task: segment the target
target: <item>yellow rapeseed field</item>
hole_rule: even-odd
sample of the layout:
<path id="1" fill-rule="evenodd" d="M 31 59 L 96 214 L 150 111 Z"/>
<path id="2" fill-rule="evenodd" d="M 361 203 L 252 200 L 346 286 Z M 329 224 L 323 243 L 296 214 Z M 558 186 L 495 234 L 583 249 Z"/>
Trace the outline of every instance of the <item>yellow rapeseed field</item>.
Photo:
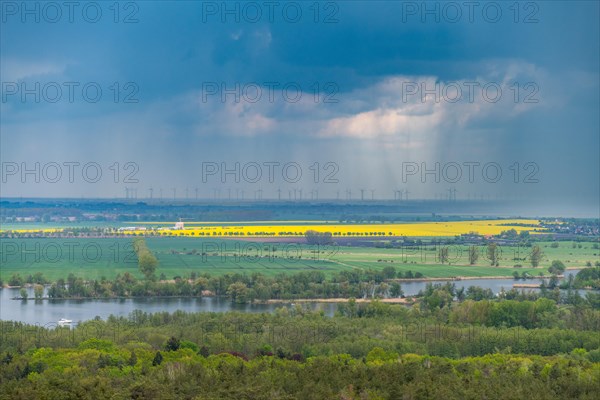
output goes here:
<path id="1" fill-rule="evenodd" d="M 376 224 L 347 224 L 312 221 L 261 221 L 252 223 L 246 222 L 185 222 L 185 229 L 174 229 L 174 223 L 140 223 L 144 225 L 151 225 L 145 231 L 125 230 L 120 232 L 126 235 L 151 234 L 163 236 L 221 237 L 288 237 L 303 236 L 308 229 L 320 232 L 329 232 L 335 237 L 375 237 L 398 236 L 425 237 L 446 237 L 472 233 L 484 235 L 496 235 L 511 228 L 517 231 L 543 232 L 544 228 L 540 227 L 540 221 L 529 219 L 512 219 L 510 220 L 484 220 L 468 221 Z M 62 232 L 63 228 L 51 229 L 19 229 L 11 231 L 17 233 L 49 233 Z"/>
<path id="2" fill-rule="evenodd" d="M 283 224 L 275 222 L 269 225 L 235 224 L 217 225 L 213 222 L 208 225 L 203 225 L 199 222 L 186 223 L 187 227 L 183 229 L 175 229 L 171 227 L 157 228 L 145 232 L 145 234 L 152 233 L 165 236 L 226 237 L 286 237 L 303 236 L 308 229 L 320 232 L 329 232 L 335 237 L 377 237 L 394 236 L 431 237 L 454 236 L 464 234 L 475 233 L 483 235 L 496 235 L 506 230 L 513 228 L 518 232 L 525 231 L 544 231 L 539 225 L 540 220 L 520 219 L 511 220 L 487 220 L 444 222 L 404 223 L 396 224 L 345 224 L 335 223 L 327 224 L 323 223 L 307 224 Z M 124 234 L 140 234 L 140 231 L 126 230 Z"/>

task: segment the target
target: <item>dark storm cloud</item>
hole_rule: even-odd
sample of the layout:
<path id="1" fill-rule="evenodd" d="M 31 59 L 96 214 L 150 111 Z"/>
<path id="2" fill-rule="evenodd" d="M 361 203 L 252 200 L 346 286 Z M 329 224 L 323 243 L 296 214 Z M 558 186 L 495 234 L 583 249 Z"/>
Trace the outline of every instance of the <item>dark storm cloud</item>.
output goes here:
<path id="1" fill-rule="evenodd" d="M 470 18 L 462 2 L 455 2 L 463 14 L 455 23 L 448 3 L 426 3 L 439 14 L 423 13 L 421 2 L 354 2 L 320 3 L 318 19 L 308 3 L 301 3 L 303 17 L 293 23 L 276 12 L 272 22 L 265 15 L 253 24 L 240 15 L 240 23 L 209 8 L 222 2 L 180 2 L 175 6 L 159 2 L 140 2 L 135 17 L 138 23 L 121 23 L 128 10 L 122 9 L 116 24 L 108 7 L 97 24 L 82 20 L 39 23 L 3 14 L 0 69 L 3 82 L 1 159 L 32 161 L 74 157 L 86 160 L 134 159 L 146 168 L 144 185 L 195 185 L 198 169 L 189 166 L 200 160 L 335 160 L 343 164 L 344 187 L 376 186 L 379 192 L 391 198 L 390 188 L 402 183 L 397 164 L 405 160 L 494 160 L 507 166 L 514 161 L 537 161 L 546 180 L 525 194 L 563 204 L 574 196 L 598 204 L 599 131 L 598 120 L 598 2 L 531 2 L 510 10 L 510 3 L 498 3 L 503 15 L 494 23 L 480 12 L 487 3 L 482 2 Z M 503 91 L 501 100 L 493 103 L 480 95 L 471 101 L 421 100 L 420 93 L 406 97 L 409 83 L 447 87 L 470 82 L 498 85 Z M 102 90 L 101 99 L 92 103 L 76 90 L 74 101 L 50 101 L 25 98 L 4 83 L 25 83 L 29 89 L 37 82 L 43 86 L 49 82 L 96 83 Z M 96 185 L 66 187 L 5 184 L 3 195 L 18 195 L 20 191 L 42 195 L 58 195 L 65 190 L 71 195 L 121 194 L 121 187 Z M 521 192 L 521 185 L 464 187 L 463 191 Z M 412 190 L 425 197 L 444 189 L 418 184 Z M 282 89 L 287 86 L 301 89 L 299 101 L 289 101 Z M 526 84 L 535 84 L 534 103 L 524 102 Z M 240 102 L 230 93 L 221 101 L 221 90 L 235 90 L 241 90 Z M 247 97 L 257 88 L 263 93 L 259 101 L 248 101 Z M 219 92 L 207 95 L 215 86 Z"/>

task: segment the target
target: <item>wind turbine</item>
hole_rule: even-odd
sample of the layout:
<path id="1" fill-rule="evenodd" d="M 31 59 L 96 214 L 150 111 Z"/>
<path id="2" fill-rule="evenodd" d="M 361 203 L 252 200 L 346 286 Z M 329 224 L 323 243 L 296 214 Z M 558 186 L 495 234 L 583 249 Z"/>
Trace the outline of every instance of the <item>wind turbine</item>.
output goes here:
<path id="1" fill-rule="evenodd" d="M 397 200 L 402 201 L 403 199 L 403 195 L 405 191 L 404 189 L 400 189 L 396 191 L 397 195 Z"/>

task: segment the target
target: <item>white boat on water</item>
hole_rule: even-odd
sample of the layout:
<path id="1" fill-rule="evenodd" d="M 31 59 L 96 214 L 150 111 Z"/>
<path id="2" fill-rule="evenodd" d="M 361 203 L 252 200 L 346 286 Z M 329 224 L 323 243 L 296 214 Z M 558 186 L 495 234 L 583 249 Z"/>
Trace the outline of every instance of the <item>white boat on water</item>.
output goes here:
<path id="1" fill-rule="evenodd" d="M 58 321 L 58 325 L 62 327 L 62 326 L 71 325 L 73 321 L 68 319 L 62 318 Z"/>

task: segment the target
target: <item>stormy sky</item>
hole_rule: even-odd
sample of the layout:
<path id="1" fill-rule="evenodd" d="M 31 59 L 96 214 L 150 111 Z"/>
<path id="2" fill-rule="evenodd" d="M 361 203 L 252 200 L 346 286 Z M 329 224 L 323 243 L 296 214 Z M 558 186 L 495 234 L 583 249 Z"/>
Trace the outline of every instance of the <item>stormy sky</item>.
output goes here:
<path id="1" fill-rule="evenodd" d="M 393 199 L 400 192 L 411 199 L 472 198 L 519 199 L 557 213 L 574 208 L 598 217 L 600 182 L 599 69 L 599 2 L 408 2 L 404 1 L 270 2 L 74 2 L 3 2 L 0 40 L 1 106 L 0 154 L 2 163 L 2 197 L 124 197 L 205 198 L 265 198 L 312 198 Z"/>

